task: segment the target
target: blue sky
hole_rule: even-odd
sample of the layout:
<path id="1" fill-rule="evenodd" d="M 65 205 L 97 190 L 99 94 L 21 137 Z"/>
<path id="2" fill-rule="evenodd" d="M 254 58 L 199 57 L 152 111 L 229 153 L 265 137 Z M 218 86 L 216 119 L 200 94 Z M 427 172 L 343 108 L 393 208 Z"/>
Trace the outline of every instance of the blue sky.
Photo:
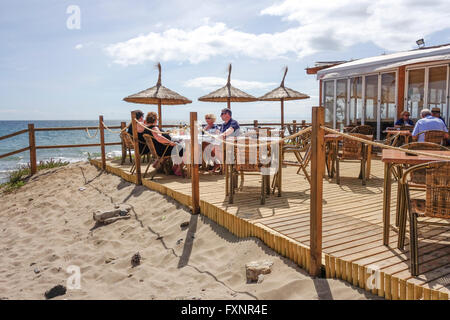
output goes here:
<path id="1" fill-rule="evenodd" d="M 112 0 L 86 1 L 41 0 L 17 1 L 3 0 L 0 4 L 0 38 L 2 45 L 0 53 L 0 120 L 96 119 L 100 113 L 107 119 L 127 119 L 131 110 L 139 107 L 145 111 L 156 110 L 154 106 L 135 105 L 121 101 L 124 97 L 155 85 L 157 77 L 156 62 L 160 61 L 163 69 L 162 80 L 165 86 L 191 99 L 194 103 L 184 106 L 163 106 L 163 119 L 186 121 L 190 111 L 198 111 L 200 117 L 209 112 L 217 113 L 225 104 L 198 102 L 197 98 L 225 84 L 228 63 L 233 63 L 232 84 L 249 93 L 259 97 L 279 85 L 285 65 L 290 66 L 285 85 L 312 96 L 309 100 L 286 102 L 286 119 L 304 119 L 310 117 L 310 107 L 318 104 L 318 84 L 314 76 L 306 75 L 305 68 L 314 65 L 314 61 L 355 59 L 389 52 L 416 48 L 415 40 L 424 37 L 427 46 L 450 42 L 450 2 L 437 0 L 426 1 L 410 0 L 386 1 L 303 1 L 299 0 L 225 1 L 116 1 Z M 238 119 L 279 119 L 279 103 L 233 103 L 234 117 Z M 80 10 L 80 29 L 69 29 L 67 8 L 75 4 Z"/>

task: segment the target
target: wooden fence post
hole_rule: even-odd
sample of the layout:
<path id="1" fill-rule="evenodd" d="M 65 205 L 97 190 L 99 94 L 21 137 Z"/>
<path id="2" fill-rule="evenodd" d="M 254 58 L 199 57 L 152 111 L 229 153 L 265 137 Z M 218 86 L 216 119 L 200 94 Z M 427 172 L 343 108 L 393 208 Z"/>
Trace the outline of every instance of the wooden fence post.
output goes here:
<path id="1" fill-rule="evenodd" d="M 199 181 L 199 165 L 198 152 L 199 148 L 198 141 L 197 115 L 197 112 L 190 112 L 190 134 L 191 142 L 190 146 L 191 174 L 192 198 L 192 212 L 197 215 L 200 211 L 200 204 Z"/>
<path id="2" fill-rule="evenodd" d="M 125 142 L 122 138 L 121 140 L 122 152 L 122 156 L 121 165 L 123 165 L 125 161 L 127 155 L 126 152 L 127 151 L 125 146 Z M 121 131 L 125 129 L 126 127 L 126 122 L 121 122 L 120 129 L 121 127 Z"/>
<path id="3" fill-rule="evenodd" d="M 137 131 L 137 123 L 135 122 L 136 118 L 136 114 L 133 110 L 131 113 L 131 122 L 133 135 L 134 147 L 135 164 L 136 170 L 136 176 L 137 180 L 136 183 L 137 185 L 141 185 L 142 183 L 140 154 L 139 141 Z"/>
<path id="4" fill-rule="evenodd" d="M 102 169 L 105 170 L 106 168 L 106 159 L 105 148 L 104 129 L 103 119 L 103 115 L 100 115 L 99 118 L 99 123 L 100 137 L 101 151 L 102 165 Z"/>
<path id="5" fill-rule="evenodd" d="M 254 128 L 257 128 L 258 126 L 258 120 L 254 120 Z"/>
<path id="6" fill-rule="evenodd" d="M 324 160 L 325 156 L 324 139 L 324 130 L 320 127 L 324 125 L 324 107 L 312 107 L 312 137 L 311 170 L 310 215 L 310 262 L 309 271 L 312 276 L 319 276 L 321 271 L 322 259 L 322 210 L 323 188 Z"/>
<path id="7" fill-rule="evenodd" d="M 34 124 L 28 124 L 29 144 L 30 161 L 31 171 L 31 175 L 35 174 L 37 171 L 37 167 L 36 150 L 35 135 Z"/>

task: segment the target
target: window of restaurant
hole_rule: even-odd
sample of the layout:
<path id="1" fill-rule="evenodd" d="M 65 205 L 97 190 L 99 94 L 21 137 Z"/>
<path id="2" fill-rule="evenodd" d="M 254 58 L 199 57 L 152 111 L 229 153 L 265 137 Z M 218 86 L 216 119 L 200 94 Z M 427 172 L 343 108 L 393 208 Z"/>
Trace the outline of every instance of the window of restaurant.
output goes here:
<path id="1" fill-rule="evenodd" d="M 349 112 L 350 122 L 356 125 L 358 120 L 362 119 L 362 108 L 363 104 L 362 95 L 362 77 L 355 77 L 350 79 L 350 108 Z"/>
<path id="2" fill-rule="evenodd" d="M 347 107 L 346 109 L 347 103 L 347 79 L 341 79 L 336 81 L 336 128 L 341 129 L 347 124 Z"/>
<path id="3" fill-rule="evenodd" d="M 411 118 L 416 122 L 420 117 L 420 111 L 424 108 L 432 109 L 433 108 L 440 108 L 441 112 L 441 116 L 446 122 L 448 125 L 449 117 L 449 65 L 435 65 L 433 66 L 429 66 L 407 70 L 408 83 L 407 92 L 407 110 L 411 112 Z"/>
<path id="4" fill-rule="evenodd" d="M 366 124 L 375 126 L 377 121 L 378 99 L 378 75 L 371 75 L 365 77 L 365 84 L 364 117 L 365 121 L 363 122 Z"/>
<path id="5" fill-rule="evenodd" d="M 410 113 L 412 119 L 416 120 L 420 118 L 420 112 L 424 107 L 424 103 L 425 95 L 424 97 L 425 89 L 425 68 L 418 69 L 408 70 L 407 75 L 408 79 L 407 100 L 407 109 Z"/>
<path id="6" fill-rule="evenodd" d="M 448 121 L 448 112 L 447 108 L 448 104 L 447 100 L 448 84 L 447 80 L 448 78 L 448 70 L 447 66 L 439 66 L 435 67 L 430 67 L 428 73 L 428 77 L 427 104 L 429 109 L 436 108 L 440 108 L 441 112 L 441 117 Z"/>
<path id="7" fill-rule="evenodd" d="M 392 127 L 397 118 L 396 97 L 396 75 L 395 71 L 390 73 L 385 73 L 381 74 L 381 86 L 380 109 L 380 130 L 378 130 L 382 132 L 388 127 Z"/>
<path id="8" fill-rule="evenodd" d="M 386 127 L 393 125 L 397 115 L 396 105 L 397 93 L 396 82 L 397 84 L 397 72 L 382 73 L 349 78 L 343 79 L 331 80 L 323 82 L 323 89 L 324 95 L 323 99 L 325 107 L 325 121 L 329 126 L 334 125 L 335 128 L 341 129 L 345 126 L 351 124 L 356 125 L 367 124 L 373 126 L 376 133 L 376 138 L 380 140 L 382 133 Z"/>
<path id="9" fill-rule="evenodd" d="M 335 88 L 335 81 L 333 80 L 331 81 L 325 81 L 324 84 L 324 95 L 325 117 L 325 124 L 329 126 L 333 126 L 334 118 Z"/>

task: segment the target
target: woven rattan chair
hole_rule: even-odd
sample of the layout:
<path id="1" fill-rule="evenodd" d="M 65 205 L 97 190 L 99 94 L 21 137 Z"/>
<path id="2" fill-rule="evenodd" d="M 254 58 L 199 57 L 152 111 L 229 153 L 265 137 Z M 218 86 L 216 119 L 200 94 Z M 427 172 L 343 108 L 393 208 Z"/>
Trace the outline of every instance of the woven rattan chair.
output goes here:
<path id="1" fill-rule="evenodd" d="M 427 142 L 435 143 L 440 145 L 444 145 L 445 137 L 446 133 L 445 131 L 437 130 L 429 130 L 427 131 L 423 131 L 418 133 L 418 138 L 422 133 L 424 136 L 424 141 Z"/>
<path id="2" fill-rule="evenodd" d="M 125 147 L 125 152 L 122 157 L 121 161 L 121 165 L 123 165 L 125 161 L 126 157 L 126 153 L 128 152 L 131 165 L 132 164 L 133 164 L 132 156 L 131 154 L 131 150 L 134 150 L 134 143 L 133 139 L 129 133 L 124 131 L 123 130 L 120 134 L 120 135 L 124 149 Z"/>
<path id="3" fill-rule="evenodd" d="M 426 186 L 426 175 L 425 168 L 421 170 L 417 170 L 411 173 L 410 176 L 409 186 L 410 190 L 425 190 Z M 403 145 L 399 148 L 410 150 L 420 150 L 424 151 L 429 150 L 450 151 L 450 149 L 440 145 L 434 143 L 426 142 L 415 142 Z M 392 170 L 394 174 L 395 172 L 395 176 L 398 180 L 403 175 L 403 171 L 412 166 L 408 165 L 396 165 L 396 170 Z M 396 226 L 398 226 L 400 217 L 396 213 Z M 400 197 L 401 188 L 399 187 L 397 196 Z M 398 213 L 398 210 L 395 212 Z"/>
<path id="4" fill-rule="evenodd" d="M 410 234 L 411 275 L 416 277 L 419 273 L 418 244 L 418 223 L 431 225 L 448 226 L 450 225 L 441 221 L 419 220 L 421 217 L 429 218 L 450 219 L 450 161 L 436 161 L 414 166 L 405 171 L 402 181 L 402 185 L 404 189 L 409 216 Z M 425 169 L 426 175 L 426 199 L 419 199 L 411 198 L 410 191 L 410 180 L 408 180 L 412 173 Z M 399 233 L 404 233 L 407 228 L 400 228 Z M 404 246 L 404 241 L 399 245 L 402 249 Z M 399 235 L 404 239 L 404 235 Z"/>
<path id="5" fill-rule="evenodd" d="M 166 153 L 168 149 L 169 145 L 167 145 L 164 152 L 162 156 L 159 156 L 156 151 L 153 141 L 154 137 L 149 134 L 144 134 L 143 136 L 149 149 L 151 154 L 155 170 L 151 174 L 150 178 L 152 181 L 159 169 L 162 169 L 166 175 L 170 174 L 170 169 L 172 164 L 171 161 L 171 154 L 167 155 Z M 150 160 L 145 170 L 144 177 L 145 177 L 152 163 Z"/>
<path id="6" fill-rule="evenodd" d="M 374 131 L 373 127 L 369 125 L 359 125 L 361 126 L 357 126 L 350 130 L 350 133 L 357 133 L 367 135 L 373 135 Z"/>
<path id="7" fill-rule="evenodd" d="M 243 139 L 237 139 L 237 143 L 234 146 L 234 155 L 235 153 L 234 164 L 230 176 L 231 180 L 230 185 L 230 193 L 229 201 L 232 203 L 237 184 L 238 176 L 241 179 L 239 189 L 242 190 L 244 185 L 244 176 L 247 174 L 256 174 L 261 176 L 261 191 L 260 196 L 261 204 L 265 204 L 265 200 L 266 194 L 270 194 L 270 175 L 264 175 L 262 171 L 264 167 L 269 167 L 269 165 L 261 163 L 260 154 L 260 147 L 250 147 L 250 145 L 257 144 L 259 140 L 245 138 Z M 268 151 L 266 156 L 270 156 L 270 145 L 267 145 Z M 245 144 L 245 147 L 239 147 L 237 144 Z"/>
<path id="8" fill-rule="evenodd" d="M 432 150 L 445 151 L 449 151 L 450 149 L 447 148 L 438 144 L 429 142 L 414 142 L 412 143 L 406 144 L 400 147 L 400 148 L 404 149 L 413 150 Z M 411 173 L 411 183 L 415 183 L 415 188 L 419 188 L 424 189 L 425 187 L 425 169 L 421 170 L 416 170 L 415 172 Z"/>
<path id="9" fill-rule="evenodd" d="M 340 162 L 346 160 L 354 161 L 358 160 L 361 164 L 361 168 L 360 177 L 362 180 L 362 185 L 366 185 L 366 168 L 365 168 L 367 157 L 367 146 L 361 142 L 348 138 L 344 137 L 342 144 L 342 152 L 338 152 L 336 159 L 336 180 L 337 184 L 340 184 Z M 365 134 L 353 133 L 349 135 L 368 140 L 368 138 Z"/>

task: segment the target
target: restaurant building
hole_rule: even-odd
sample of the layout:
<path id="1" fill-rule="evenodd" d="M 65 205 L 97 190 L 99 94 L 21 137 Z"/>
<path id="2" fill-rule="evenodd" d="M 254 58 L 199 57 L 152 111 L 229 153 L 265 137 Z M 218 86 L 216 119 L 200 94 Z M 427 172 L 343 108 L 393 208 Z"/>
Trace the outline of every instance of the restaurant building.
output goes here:
<path id="1" fill-rule="evenodd" d="M 411 118 L 416 122 L 420 117 L 420 111 L 424 108 L 440 108 L 442 116 L 448 126 L 450 112 L 449 108 L 450 44 L 437 46 L 419 48 L 414 50 L 349 61 L 318 62 L 314 67 L 306 69 L 308 74 L 316 74 L 320 84 L 320 105 L 325 107 L 325 122 L 330 126 L 341 129 L 345 126 L 353 124 L 368 124 L 374 127 L 377 140 L 381 139 L 385 128 L 393 125 L 404 109 L 411 113 Z"/>

